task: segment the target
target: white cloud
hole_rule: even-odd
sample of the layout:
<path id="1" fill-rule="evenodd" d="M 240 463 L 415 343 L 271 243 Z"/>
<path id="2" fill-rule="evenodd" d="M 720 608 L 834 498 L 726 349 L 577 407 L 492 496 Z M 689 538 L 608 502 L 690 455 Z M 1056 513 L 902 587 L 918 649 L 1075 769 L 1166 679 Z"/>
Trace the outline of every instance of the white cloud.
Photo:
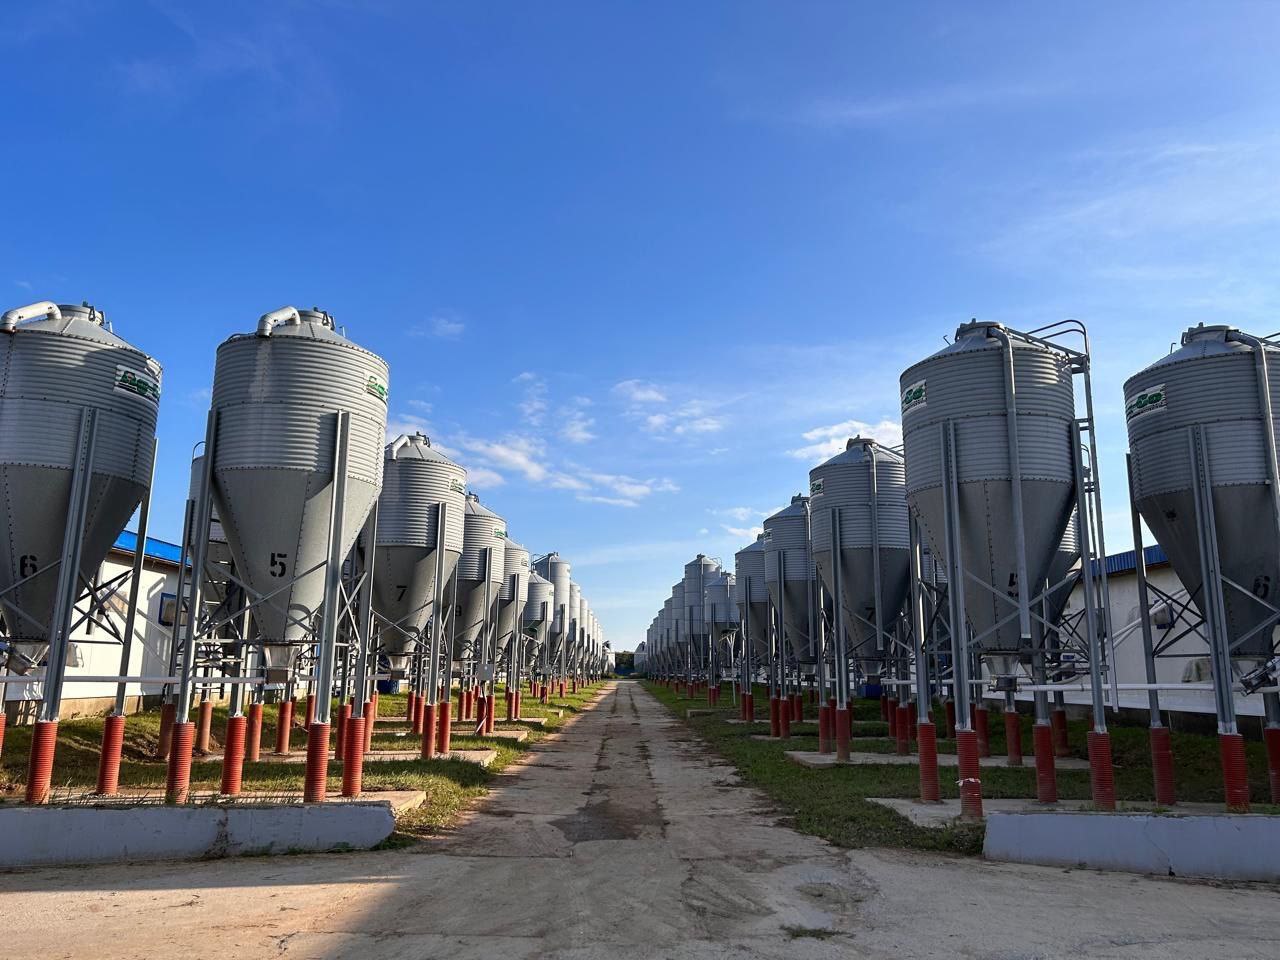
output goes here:
<path id="1" fill-rule="evenodd" d="M 590 484 L 576 477 L 571 476 L 567 474 L 557 474 L 551 478 L 548 485 L 554 488 L 578 491 L 586 491 L 591 489 Z"/>
<path id="2" fill-rule="evenodd" d="M 637 379 L 630 379 L 618 383 L 612 388 L 613 392 L 631 403 L 661 403 L 666 401 L 666 395 L 655 385 L 649 382 Z"/>
<path id="3" fill-rule="evenodd" d="M 457 440 L 458 446 L 473 458 L 475 463 L 483 467 L 512 470 L 523 474 L 526 479 L 535 483 L 543 481 L 550 471 L 542 460 L 543 451 L 540 443 L 532 438 L 512 434 L 497 441 L 466 437 Z"/>
<path id="4" fill-rule="evenodd" d="M 630 508 L 638 506 L 638 502 L 636 500 L 623 497 L 611 497 L 598 495 L 580 494 L 575 498 L 582 502 L 603 504 Z"/>
<path id="5" fill-rule="evenodd" d="M 566 415 L 561 431 L 561 436 L 570 443 L 579 444 L 587 443 L 595 439 L 596 435 L 590 429 L 595 423 L 594 419 L 587 416 L 579 411 L 573 411 Z"/>
<path id="6" fill-rule="evenodd" d="M 804 124 L 823 129 L 840 129 L 880 124 L 901 119 L 987 108 L 1008 107 L 1042 99 L 1058 92 L 1061 87 L 1025 84 L 998 86 L 956 86 L 869 98 L 824 97 L 812 101 L 796 111 L 795 117 Z"/>
<path id="7" fill-rule="evenodd" d="M 698 530 L 698 535 L 702 536 L 710 533 L 710 529 L 703 527 Z"/>
<path id="8" fill-rule="evenodd" d="M 763 532 L 763 526 L 747 527 L 738 527 L 726 524 L 722 524 L 722 529 L 728 534 L 742 541 L 754 541 L 759 534 Z"/>
<path id="9" fill-rule="evenodd" d="M 17 286 L 27 291 L 33 291 L 34 288 L 32 283 L 26 280 L 17 279 L 13 281 Z"/>
<path id="10" fill-rule="evenodd" d="M 512 382 L 522 385 L 523 395 L 518 405 L 522 418 L 532 426 L 542 426 L 548 407 L 547 395 L 548 389 L 544 380 L 533 372 L 525 371 L 513 378 Z"/>
<path id="11" fill-rule="evenodd" d="M 436 316 L 430 320 L 432 335 L 443 339 L 457 339 L 465 330 L 465 324 L 461 321 L 442 316 Z"/>
<path id="12" fill-rule="evenodd" d="M 758 518 L 762 518 L 769 515 L 769 512 L 750 507 L 742 506 L 714 509 L 713 513 L 724 516 L 743 522 Z"/>
<path id="13" fill-rule="evenodd" d="M 497 487 L 505 484 L 505 478 L 496 471 L 486 467 L 472 467 L 467 470 L 467 483 L 469 487 L 476 489 L 487 489 Z"/>
<path id="14" fill-rule="evenodd" d="M 677 435 L 698 434 L 716 432 L 722 429 L 724 425 L 724 418 L 712 416 L 703 416 L 677 425 L 674 430 Z"/>
<path id="15" fill-rule="evenodd" d="M 389 442 L 404 434 L 411 435 L 417 433 L 429 434 L 429 426 L 426 420 L 420 416 L 410 415 L 398 415 L 389 418 L 386 429 L 386 435 Z"/>
<path id="16" fill-rule="evenodd" d="M 851 419 L 839 423 L 812 429 L 802 433 L 802 439 L 809 441 L 807 445 L 786 451 L 789 456 L 815 464 L 820 463 L 844 450 L 848 439 L 859 436 L 873 439 L 890 446 L 899 446 L 902 442 L 901 426 L 897 422 L 885 419 L 876 424 Z"/>

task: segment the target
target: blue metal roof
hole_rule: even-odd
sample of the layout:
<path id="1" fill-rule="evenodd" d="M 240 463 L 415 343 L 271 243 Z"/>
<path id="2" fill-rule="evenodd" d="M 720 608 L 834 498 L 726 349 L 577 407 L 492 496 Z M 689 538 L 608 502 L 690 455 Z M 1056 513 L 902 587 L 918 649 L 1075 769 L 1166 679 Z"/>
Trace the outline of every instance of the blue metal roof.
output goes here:
<path id="1" fill-rule="evenodd" d="M 1135 550 L 1132 549 L 1111 555 L 1106 558 L 1106 573 L 1110 575 L 1133 572 L 1136 565 Z M 1144 548 L 1144 559 L 1147 566 L 1168 563 L 1168 557 L 1159 545 L 1152 545 Z"/>
<path id="2" fill-rule="evenodd" d="M 177 565 L 181 559 L 181 551 L 179 545 L 149 537 L 146 537 L 145 556 L 149 558 L 168 562 Z M 132 554 L 136 552 L 137 546 L 137 532 L 127 530 L 122 532 L 113 544 L 113 548 Z"/>

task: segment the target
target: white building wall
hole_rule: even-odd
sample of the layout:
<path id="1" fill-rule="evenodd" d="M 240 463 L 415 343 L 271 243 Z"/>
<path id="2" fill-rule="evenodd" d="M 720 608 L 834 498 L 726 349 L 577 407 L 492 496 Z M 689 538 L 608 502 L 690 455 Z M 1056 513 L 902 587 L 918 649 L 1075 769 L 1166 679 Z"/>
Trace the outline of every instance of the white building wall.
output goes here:
<path id="1" fill-rule="evenodd" d="M 160 625 L 162 597 L 176 593 L 177 565 L 148 558 L 141 575 L 142 581 L 131 659 L 127 672 L 131 676 L 163 676 L 167 674 L 170 627 Z M 107 682 L 75 682 L 75 676 L 115 676 L 120 674 L 121 645 L 111 633 L 99 626 L 83 625 L 72 633 L 63 697 L 65 717 L 78 713 L 76 702 L 115 697 L 116 684 Z M 41 700 L 43 694 L 43 667 L 32 672 L 28 681 L 4 683 L 3 701 Z M 99 582 L 106 582 L 131 570 L 132 555 L 113 550 L 101 567 Z M 128 590 L 127 585 L 116 594 L 119 604 L 111 603 L 110 618 L 119 633 L 123 633 Z M 127 693 L 129 697 L 161 693 L 162 684 L 128 684 Z"/>

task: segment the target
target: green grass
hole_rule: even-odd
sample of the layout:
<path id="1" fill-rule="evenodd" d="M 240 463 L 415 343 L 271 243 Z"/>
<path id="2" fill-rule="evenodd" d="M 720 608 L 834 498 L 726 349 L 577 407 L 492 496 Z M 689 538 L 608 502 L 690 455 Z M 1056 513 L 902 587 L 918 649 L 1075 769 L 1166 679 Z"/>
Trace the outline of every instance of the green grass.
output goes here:
<path id="1" fill-rule="evenodd" d="M 786 760 L 785 751 L 817 750 L 817 729 L 814 723 L 793 724 L 790 742 L 754 740 L 751 736 L 768 730 L 758 723 L 754 727 L 728 722 L 739 714 L 726 694 L 715 713 L 685 719 L 687 708 L 706 709 L 705 695 L 686 699 L 668 687 L 646 682 L 644 687 L 737 768 L 747 783 L 761 789 L 779 805 L 795 828 L 845 847 L 884 846 L 980 853 L 983 833 L 981 825 L 961 825 L 940 829 L 919 828 L 900 815 L 868 800 L 872 797 L 917 798 L 919 769 L 913 765 L 854 765 L 811 770 Z M 1222 789 L 1216 737 L 1174 732 L 1173 745 L 1178 796 L 1181 801 L 1222 802 Z M 1122 802 L 1154 800 L 1146 727 L 1115 723 L 1110 726 L 1117 796 Z M 1031 718 L 1023 717 L 1023 742 L 1028 764 L 1022 769 L 983 768 L 982 793 L 987 798 L 1035 798 L 1034 766 L 1031 760 Z M 893 753 L 895 748 L 880 717 L 878 701 L 858 700 L 854 705 L 855 751 Z M 1262 804 L 1269 799 L 1265 752 L 1260 742 L 1246 744 L 1254 812 L 1280 812 Z M 1058 770 L 1059 799 L 1087 806 L 1091 797 L 1088 771 Z M 1085 721 L 1069 722 L 1069 740 L 1073 755 L 1087 760 Z M 990 741 L 993 755 L 1004 754 L 1006 746 L 1001 713 L 992 712 Z M 940 769 L 942 796 L 959 797 L 953 770 Z M 767 707 L 767 691 L 756 688 L 757 717 Z M 939 752 L 955 752 L 953 741 L 939 739 Z"/>
<path id="2" fill-rule="evenodd" d="M 401 845 L 447 828 L 464 808 L 488 792 L 496 776 L 524 756 L 568 718 L 582 709 L 598 690 L 599 684 L 535 709 L 526 692 L 525 715 L 545 715 L 549 709 L 563 709 L 565 717 L 550 717 L 544 727 L 528 726 L 529 738 L 523 743 L 492 737 L 453 736 L 452 745 L 459 749 L 494 749 L 498 756 L 489 767 L 452 759 L 366 760 L 362 785 L 366 794 L 399 790 L 424 790 L 427 799 L 420 808 L 401 814 L 391 846 Z M 95 789 L 103 718 L 91 717 L 60 722 L 52 791 L 55 799 L 81 796 Z M 163 792 L 167 766 L 155 759 L 159 738 L 159 709 L 130 715 L 127 720 L 120 780 L 121 789 Z M 0 802 L 20 802 L 25 785 L 32 727 L 12 725 L 6 734 L 0 759 Z M 258 762 L 244 764 L 243 792 L 266 795 L 292 794 L 302 791 L 305 765 L 298 763 Z M 380 695 L 374 749 L 414 750 L 420 738 L 391 736 L 392 721 L 405 717 L 406 695 Z M 221 784 L 221 762 L 196 760 L 192 766 L 192 784 L 193 802 L 206 802 Z M 271 750 L 275 740 L 277 706 L 264 707 L 263 750 Z M 220 733 L 225 729 L 226 708 L 214 708 L 212 748 L 220 751 Z M 295 751 L 303 749 L 302 703 L 297 704 L 291 744 Z M 329 790 L 341 789 L 342 763 L 333 760 L 329 767 Z"/>

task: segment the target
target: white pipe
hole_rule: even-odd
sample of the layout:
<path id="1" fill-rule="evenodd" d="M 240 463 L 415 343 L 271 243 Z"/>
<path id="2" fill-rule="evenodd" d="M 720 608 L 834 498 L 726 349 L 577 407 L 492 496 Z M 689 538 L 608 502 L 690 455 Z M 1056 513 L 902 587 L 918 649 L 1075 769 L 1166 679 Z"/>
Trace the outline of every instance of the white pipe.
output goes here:
<path id="1" fill-rule="evenodd" d="M 122 683 L 169 684 L 178 682 L 180 678 L 175 676 L 132 676 L 110 675 L 67 675 L 63 682 Z M 257 685 L 265 683 L 261 677 L 215 677 L 207 679 L 198 677 L 196 682 L 197 686 L 211 686 L 240 684 Z M 0 675 L 0 683 L 44 683 L 44 673 L 24 675 Z"/>
<path id="2" fill-rule="evenodd" d="M 18 323 L 37 316 L 42 315 L 55 320 L 61 319 L 62 315 L 58 306 L 50 301 L 41 301 L 21 307 L 12 309 L 0 316 L 0 332 L 7 333 L 13 333 Z"/>
<path id="3" fill-rule="evenodd" d="M 256 332 L 258 336 L 265 337 L 270 336 L 274 327 L 278 324 L 283 322 L 295 324 L 301 324 L 301 319 L 297 308 L 292 306 L 286 306 L 265 314 L 260 318 Z"/>

